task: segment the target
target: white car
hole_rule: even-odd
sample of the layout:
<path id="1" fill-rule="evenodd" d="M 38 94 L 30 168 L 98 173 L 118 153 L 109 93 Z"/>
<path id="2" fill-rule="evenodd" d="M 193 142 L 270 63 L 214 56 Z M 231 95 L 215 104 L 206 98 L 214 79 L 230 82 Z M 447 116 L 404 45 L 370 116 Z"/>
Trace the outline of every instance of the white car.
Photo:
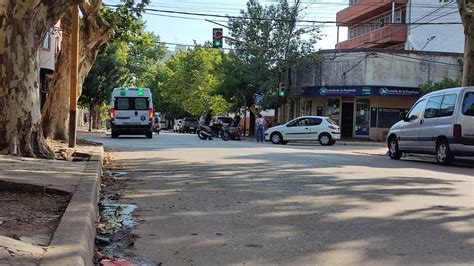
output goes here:
<path id="1" fill-rule="evenodd" d="M 266 130 L 265 135 L 265 140 L 270 141 L 274 144 L 286 144 L 290 141 L 318 141 L 322 145 L 333 145 L 335 141 L 340 139 L 341 135 L 340 128 L 336 123 L 327 117 L 315 116 L 305 116 L 294 119 L 283 125 L 272 127 Z"/>
<path id="2" fill-rule="evenodd" d="M 421 98 L 416 102 L 408 113 L 401 116 L 402 120 L 397 123 L 390 129 L 387 140 L 390 158 L 395 159 L 400 159 L 403 152 L 412 153 L 416 153 L 435 154 L 439 164 L 450 165 L 456 156 L 474 156 L 474 87 L 459 88 L 446 89 L 433 92 L 426 95 Z"/>

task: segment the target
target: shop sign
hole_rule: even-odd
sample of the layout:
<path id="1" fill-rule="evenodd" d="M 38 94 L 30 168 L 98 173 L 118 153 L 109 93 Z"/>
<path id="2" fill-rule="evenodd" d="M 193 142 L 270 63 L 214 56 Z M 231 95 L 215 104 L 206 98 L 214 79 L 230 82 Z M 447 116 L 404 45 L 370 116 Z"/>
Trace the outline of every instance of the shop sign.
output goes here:
<path id="1" fill-rule="evenodd" d="M 387 86 L 383 87 L 377 86 L 320 86 L 322 87 L 317 86 L 313 87 L 307 87 L 303 88 L 303 96 L 400 96 L 419 97 L 419 89 L 410 87 L 399 87 Z"/>

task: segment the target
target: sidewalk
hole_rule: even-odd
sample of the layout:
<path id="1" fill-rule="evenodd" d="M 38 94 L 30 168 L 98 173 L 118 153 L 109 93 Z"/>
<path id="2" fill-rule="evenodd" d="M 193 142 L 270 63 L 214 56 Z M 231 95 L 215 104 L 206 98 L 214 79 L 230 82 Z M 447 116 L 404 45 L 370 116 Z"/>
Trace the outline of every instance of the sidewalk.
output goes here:
<path id="1" fill-rule="evenodd" d="M 0 265 L 36 265 L 40 264 L 45 265 L 92 265 L 94 244 L 98 194 L 102 166 L 103 146 L 88 146 L 80 145 L 75 150 L 78 156 L 88 159 L 88 161 L 74 161 L 52 160 L 0 156 L 0 193 L 8 194 L 22 198 L 6 203 L 10 210 L 15 211 L 15 208 L 25 207 L 25 200 L 29 195 L 34 201 L 37 195 L 40 202 L 33 206 L 22 214 L 23 220 L 17 220 L 8 216 L 15 213 L 1 213 L 0 222 L 4 226 L 16 226 L 20 223 L 29 224 L 30 230 L 20 229 L 18 230 L 26 235 L 14 235 L 13 238 L 0 235 Z M 52 220 L 56 218 L 46 217 L 44 213 L 36 214 L 34 208 L 43 201 L 52 202 L 59 199 L 71 200 L 65 203 L 66 208 L 56 228 L 50 228 L 36 227 L 44 233 L 37 236 L 34 227 L 39 221 Z M 54 235 L 43 235 L 48 228 Z M 38 238 L 42 238 L 43 243 L 38 244 Z M 36 203 L 30 200 L 27 204 Z M 39 207 L 48 207 L 39 205 Z"/>

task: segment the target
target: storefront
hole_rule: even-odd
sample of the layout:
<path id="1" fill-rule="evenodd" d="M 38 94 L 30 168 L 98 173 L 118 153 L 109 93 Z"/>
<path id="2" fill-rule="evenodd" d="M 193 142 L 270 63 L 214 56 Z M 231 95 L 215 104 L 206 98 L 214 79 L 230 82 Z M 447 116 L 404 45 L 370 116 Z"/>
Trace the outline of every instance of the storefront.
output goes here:
<path id="1" fill-rule="evenodd" d="M 300 101 L 304 106 L 300 106 L 301 110 L 306 109 L 310 101 L 311 110 L 310 114 L 330 117 L 333 120 L 340 125 L 342 136 L 347 137 L 368 138 L 380 141 L 384 140 L 389 128 L 399 120 L 399 113 L 409 109 L 419 96 L 419 89 L 417 88 L 384 86 L 316 86 L 303 88 L 303 96 L 304 101 Z"/>

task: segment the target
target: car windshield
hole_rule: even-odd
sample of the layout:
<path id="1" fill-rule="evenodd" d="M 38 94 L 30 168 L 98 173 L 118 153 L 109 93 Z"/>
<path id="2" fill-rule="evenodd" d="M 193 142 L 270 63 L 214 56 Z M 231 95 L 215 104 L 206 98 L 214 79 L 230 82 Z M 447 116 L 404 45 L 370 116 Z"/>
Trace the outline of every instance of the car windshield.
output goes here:
<path id="1" fill-rule="evenodd" d="M 336 122 L 328 118 L 325 120 L 331 124 L 336 125 L 338 125 Z"/>

